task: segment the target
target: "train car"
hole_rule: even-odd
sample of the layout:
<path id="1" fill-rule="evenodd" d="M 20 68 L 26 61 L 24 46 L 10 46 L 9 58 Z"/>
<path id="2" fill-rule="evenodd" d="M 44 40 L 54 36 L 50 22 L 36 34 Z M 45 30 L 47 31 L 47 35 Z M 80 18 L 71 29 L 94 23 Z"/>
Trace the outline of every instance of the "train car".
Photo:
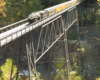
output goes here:
<path id="1" fill-rule="evenodd" d="M 66 2 L 65 4 L 67 9 L 70 5 L 69 3 L 71 2 Z"/>
<path id="2" fill-rule="evenodd" d="M 68 6 L 69 8 L 69 3 L 68 5 L 69 2 L 70 1 L 62 3 L 58 5 L 55 6 L 57 6 L 56 11 L 57 12 L 61 11 L 62 10 L 67 8 Z"/>
<path id="3" fill-rule="evenodd" d="M 41 18 L 41 16 L 40 12 L 34 12 L 30 14 L 28 18 L 31 20 L 32 20 L 35 19 L 33 20 L 37 19 L 37 20 Z"/>
<path id="4" fill-rule="evenodd" d="M 73 5 L 73 1 L 71 1 L 73 0 L 69 1 L 69 5 L 72 6 Z"/>
<path id="5" fill-rule="evenodd" d="M 62 4 L 58 4 L 60 5 L 57 5 L 56 12 L 58 12 L 62 10 Z"/>
<path id="6" fill-rule="evenodd" d="M 76 4 L 76 0 L 72 0 L 73 5 Z"/>
<path id="7" fill-rule="evenodd" d="M 66 8 L 67 8 L 66 2 L 62 4 L 62 10 Z"/>
<path id="8" fill-rule="evenodd" d="M 39 12 L 34 12 L 30 14 L 28 18 L 30 19 L 28 19 L 29 23 L 29 24 L 33 24 L 32 23 L 37 21 L 41 19 L 41 13 Z"/>
<path id="9" fill-rule="evenodd" d="M 41 15 L 41 19 L 42 19 L 48 16 L 49 14 L 49 12 L 45 10 L 41 11 L 39 11 Z"/>
<path id="10" fill-rule="evenodd" d="M 48 16 L 52 15 L 56 13 L 56 6 L 54 6 L 49 8 L 43 9 L 48 12 Z"/>
<path id="11" fill-rule="evenodd" d="M 66 2 L 65 2 L 54 6 L 49 8 L 47 8 L 41 11 L 35 12 L 29 15 L 29 19 L 31 20 L 38 19 L 36 20 L 42 19 L 48 16 L 50 16 L 62 10 L 72 6 L 73 5 L 79 2 L 84 1 L 82 0 L 71 0 Z"/>

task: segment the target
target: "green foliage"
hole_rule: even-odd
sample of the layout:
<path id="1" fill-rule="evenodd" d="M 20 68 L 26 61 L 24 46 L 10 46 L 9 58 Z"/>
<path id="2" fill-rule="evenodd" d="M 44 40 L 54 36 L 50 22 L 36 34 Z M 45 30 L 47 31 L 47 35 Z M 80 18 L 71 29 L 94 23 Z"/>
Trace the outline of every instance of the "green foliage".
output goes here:
<path id="1" fill-rule="evenodd" d="M 83 32 L 86 32 L 86 28 L 83 27 Z"/>
<path id="2" fill-rule="evenodd" d="M 78 52 L 80 50 L 82 53 L 82 57 L 83 59 L 87 57 L 89 55 L 85 53 L 88 53 L 90 49 L 89 48 L 87 45 L 82 45 L 82 48 L 79 49 L 78 47 L 77 50 Z"/>
<path id="3" fill-rule="evenodd" d="M 70 73 L 70 80 L 75 80 L 75 73 L 76 72 L 72 71 Z"/>
<path id="4" fill-rule="evenodd" d="M 89 21 L 90 22 L 92 17 L 91 13 L 92 12 L 88 11 L 89 12 L 83 11 L 81 15 L 82 16 L 82 20 L 85 21 Z"/>
<path id="5" fill-rule="evenodd" d="M 73 68 L 76 68 L 77 66 L 77 58 L 74 63 Z"/>
<path id="6" fill-rule="evenodd" d="M 81 74 L 81 67 L 79 66 L 77 66 L 76 71 L 71 71 L 70 74 L 70 80 L 84 80 L 84 77 L 80 76 Z"/>
<path id="7" fill-rule="evenodd" d="M 98 77 L 96 78 L 100 77 L 100 66 L 98 66 L 94 69 L 96 70 L 95 75 L 95 77 Z"/>
<path id="8" fill-rule="evenodd" d="M 100 4 L 100 0 L 97 0 L 97 3 Z"/>
<path id="9" fill-rule="evenodd" d="M 40 78 L 41 74 L 39 71 L 37 75 L 37 80 L 44 80 Z M 32 75 L 30 76 L 32 76 L 31 79 L 32 80 L 36 77 L 35 76 L 34 74 Z M 34 68 L 33 71 L 35 74 Z M 29 80 L 28 78 L 27 80 Z"/>
<path id="10" fill-rule="evenodd" d="M 70 80 L 84 80 L 84 77 L 79 76 L 75 76 L 75 72 L 72 71 L 70 74 Z"/>
<path id="11" fill-rule="evenodd" d="M 37 75 L 37 80 L 44 80 L 40 78 L 41 74 L 40 71 Z"/>
<path id="12" fill-rule="evenodd" d="M 95 27 L 100 27 L 100 14 L 99 16 L 100 12 L 100 8 L 98 4 L 94 4 L 93 6 L 95 7 L 93 8 L 92 9 L 87 11 L 88 12 L 84 11 L 83 11 L 81 15 L 79 16 L 81 16 L 83 21 L 85 22 L 83 23 L 87 23 L 87 25 L 90 23 L 92 23 L 96 25 Z M 89 5 L 89 4 L 88 3 L 88 5 Z"/>
<path id="13" fill-rule="evenodd" d="M 80 66 L 77 66 L 76 69 L 76 76 L 77 76 L 81 75 L 82 69 Z"/>
<path id="14" fill-rule="evenodd" d="M 67 77 L 67 69 L 66 69 L 66 66 L 63 66 L 65 61 L 64 58 L 60 58 L 56 60 L 56 62 L 55 62 L 55 68 L 57 69 L 53 72 L 52 77 L 54 77 L 54 80 L 60 80 L 61 79 L 61 76 L 63 80 L 66 80 Z M 56 73 L 59 73 L 56 75 Z M 63 67 L 63 68 L 62 67 Z M 62 69 L 61 68 L 62 68 Z M 60 70 L 61 69 L 61 70 Z M 55 76 L 56 75 L 56 76 Z"/>
<path id="15" fill-rule="evenodd" d="M 70 31 L 68 37 L 71 39 L 77 39 L 77 35 L 75 31 Z"/>
<path id="16" fill-rule="evenodd" d="M 4 9 L 5 9 L 4 5 L 5 7 L 5 1 L 4 0 L 0 0 L 0 15 L 1 13 L 3 17 L 6 17 L 6 15 L 3 10 Z"/>
<path id="17" fill-rule="evenodd" d="M 40 1 L 43 6 L 43 8 L 45 8 L 50 7 L 49 2 L 49 0 L 40 0 Z"/>
<path id="18" fill-rule="evenodd" d="M 37 11 L 42 9 L 43 7 L 39 1 L 40 0 L 22 0 L 18 2 L 17 0 L 17 3 L 16 0 L 15 1 L 16 2 L 13 2 L 11 2 L 15 0 L 7 0 L 6 0 L 6 6 L 7 10 L 11 10 L 16 17 L 17 17 L 17 16 L 21 18 L 21 17 L 24 18 L 28 17 L 28 15 L 32 12 Z M 10 1 L 10 5 L 9 3 Z M 9 6 L 8 7 L 8 5 L 9 5 Z M 13 7 L 12 8 L 12 6 L 13 6 Z M 16 10 L 15 11 L 15 9 L 16 9 Z M 16 15 L 16 13 L 17 13 L 17 14 Z"/>
<path id="19" fill-rule="evenodd" d="M 60 78 L 63 78 L 61 79 L 66 80 L 67 77 L 66 72 L 67 74 L 67 69 L 61 69 L 59 73 L 58 71 L 58 73 L 54 78 L 54 80 L 60 80 Z M 60 69 L 56 70 L 59 71 L 59 70 Z M 53 75 L 54 75 L 54 74 L 53 73 Z"/>
<path id="20" fill-rule="evenodd" d="M 95 10 L 95 19 L 94 24 L 95 22 L 96 27 L 100 27 L 100 14 L 99 10 L 100 12 L 100 7 L 98 5 L 94 5 L 95 9 L 94 12 Z"/>
<path id="21" fill-rule="evenodd" d="M 96 78 L 96 80 L 100 80 L 100 78 Z"/>
<path id="22" fill-rule="evenodd" d="M 83 52 L 89 52 L 90 49 L 89 48 L 87 45 L 83 45 L 82 48 L 84 49 Z"/>
<path id="23" fill-rule="evenodd" d="M 95 22 L 96 26 L 96 27 L 100 27 L 100 16 L 99 16 L 97 17 L 96 18 Z"/>
<path id="24" fill-rule="evenodd" d="M 52 77 L 54 77 L 54 80 L 60 80 L 62 78 L 62 80 L 65 80 L 69 77 L 66 75 L 67 73 L 68 72 L 66 67 L 63 67 L 60 71 L 59 69 L 64 65 L 63 61 L 64 63 L 64 59 L 62 58 L 58 59 L 57 60 L 55 63 L 56 71 L 54 71 L 54 74 L 53 72 Z M 81 75 L 82 68 L 79 66 L 77 66 L 76 69 L 76 71 L 71 71 L 70 74 L 70 80 L 84 80 L 84 77 L 79 75 Z M 55 76 L 55 75 L 57 72 L 58 74 Z M 62 63 L 59 63 L 60 60 Z M 60 77 L 61 75 L 61 78 Z"/>
<path id="25" fill-rule="evenodd" d="M 10 80 L 11 71 L 12 65 L 12 59 L 8 58 L 5 63 L 5 64 L 2 65 L 0 71 L 1 75 L 0 76 L 0 80 Z M 12 76 L 13 78 L 16 73 L 17 71 L 17 69 L 16 65 L 13 65 L 13 69 Z M 20 77 L 19 78 L 20 80 Z M 15 80 L 15 79 L 14 78 L 14 80 Z"/>
<path id="26" fill-rule="evenodd" d="M 81 50 L 81 52 L 85 53 L 89 52 L 90 49 L 89 48 L 87 45 L 83 45 L 82 48 L 78 49 L 80 48 L 77 48 L 77 51 Z"/>
<path id="27" fill-rule="evenodd" d="M 58 69 L 62 67 L 63 66 L 65 61 L 64 58 L 59 58 L 61 59 L 57 59 L 55 63 L 55 67 Z"/>
<path id="28" fill-rule="evenodd" d="M 51 6 L 61 3 L 67 1 L 65 0 L 49 0 L 49 2 L 50 6 Z"/>
<path id="29" fill-rule="evenodd" d="M 44 9 L 45 8 L 59 4 L 66 1 L 67 0 L 40 0 L 42 5 L 44 5 Z"/>
<path id="30" fill-rule="evenodd" d="M 100 80 L 100 66 L 96 66 L 95 68 L 96 72 L 95 70 L 95 76 L 93 77 L 96 77 L 96 80 Z"/>
<path id="31" fill-rule="evenodd" d="M 0 68 L 0 80 L 2 80 L 2 73 Z"/>
<path id="32" fill-rule="evenodd" d="M 73 56 L 71 62 L 70 60 L 71 66 L 70 64 L 71 70 L 72 70 L 76 69 L 78 62 L 77 60 L 79 59 L 74 55 L 74 58 Z"/>
<path id="33" fill-rule="evenodd" d="M 0 71 L 0 80 L 10 80 L 11 71 L 12 65 L 12 59 L 8 58 L 5 63 L 5 64 L 1 66 Z M 17 72 L 17 68 L 16 65 L 13 65 L 13 66 L 12 79 Z M 40 78 L 41 74 L 39 71 L 37 75 L 37 80 L 44 80 Z M 36 75 L 31 75 L 33 76 L 32 79 L 32 80 L 36 77 L 33 77 Z M 18 78 L 20 80 L 21 79 L 19 75 Z M 34 73 L 34 70 L 33 71 Z M 15 79 L 14 78 L 14 80 L 15 80 Z M 28 78 L 28 80 L 29 80 L 29 79 Z"/>

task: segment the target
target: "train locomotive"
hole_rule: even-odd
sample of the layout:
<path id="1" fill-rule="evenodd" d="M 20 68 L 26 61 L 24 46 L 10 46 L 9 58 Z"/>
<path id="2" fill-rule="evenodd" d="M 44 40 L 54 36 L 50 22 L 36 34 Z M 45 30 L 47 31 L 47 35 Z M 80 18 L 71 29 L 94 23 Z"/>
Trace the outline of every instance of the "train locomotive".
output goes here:
<path id="1" fill-rule="evenodd" d="M 48 16 L 50 16 L 61 11 L 62 10 L 63 10 L 71 6 L 76 4 L 77 3 L 83 1 L 81 0 L 72 0 L 65 2 L 54 6 L 52 7 L 47 8 L 41 11 L 31 13 L 28 18 L 29 18 L 29 23 L 34 23 L 32 22 L 36 21 L 46 18 Z"/>

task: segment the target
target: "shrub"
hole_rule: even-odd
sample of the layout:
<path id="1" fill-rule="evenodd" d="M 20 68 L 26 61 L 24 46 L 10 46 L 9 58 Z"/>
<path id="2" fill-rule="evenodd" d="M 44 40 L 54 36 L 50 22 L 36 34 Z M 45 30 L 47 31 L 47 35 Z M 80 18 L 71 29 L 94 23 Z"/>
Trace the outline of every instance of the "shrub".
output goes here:
<path id="1" fill-rule="evenodd" d="M 70 74 L 70 80 L 84 80 L 84 77 L 80 76 L 81 74 L 81 67 L 79 66 L 77 66 L 76 71 L 71 71 Z"/>
<path id="2" fill-rule="evenodd" d="M 82 68 L 79 66 L 77 66 L 76 69 L 76 76 L 82 75 L 81 74 Z"/>
<path id="3" fill-rule="evenodd" d="M 94 69 L 96 70 L 95 75 L 95 77 L 99 77 L 100 75 L 100 66 L 98 66 Z"/>
<path id="4" fill-rule="evenodd" d="M 40 78 L 41 74 L 39 71 L 37 75 L 37 80 L 44 80 Z M 36 77 L 34 77 L 35 75 L 34 74 L 32 75 L 33 77 L 31 77 L 31 80 L 32 80 Z M 33 71 L 35 74 L 34 68 Z M 28 78 L 28 80 L 29 80 L 29 79 Z"/>

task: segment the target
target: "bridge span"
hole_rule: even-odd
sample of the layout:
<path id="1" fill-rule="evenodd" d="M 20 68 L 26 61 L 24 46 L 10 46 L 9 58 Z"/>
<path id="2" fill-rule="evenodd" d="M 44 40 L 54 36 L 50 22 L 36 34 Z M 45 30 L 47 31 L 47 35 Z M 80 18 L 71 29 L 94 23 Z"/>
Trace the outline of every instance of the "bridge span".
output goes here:
<path id="1" fill-rule="evenodd" d="M 77 30 L 78 38 L 79 39 L 75 42 L 78 43 L 78 47 L 80 48 L 80 42 L 79 27 L 78 14 L 82 7 L 83 7 L 84 1 L 85 0 L 73 0 L 66 2 L 46 9 L 44 10 L 47 10 L 56 9 L 56 13 L 51 14 L 51 12 L 48 14 L 50 15 L 45 17 L 32 22 L 32 21 L 30 22 L 29 18 L 25 19 L 15 23 L 9 25 L 4 27 L 0 28 L 0 49 L 1 55 L 3 55 L 2 52 L 11 47 L 12 47 L 13 50 L 11 50 L 10 56 L 9 58 L 8 52 L 7 56 L 3 56 L 5 57 L 7 57 L 3 59 L 10 58 L 14 61 L 12 61 L 12 66 L 10 76 L 10 80 L 20 80 L 20 77 L 18 76 L 22 75 L 25 76 L 27 80 L 40 80 L 41 76 L 38 76 L 38 73 L 37 68 L 41 68 L 39 66 L 39 62 L 42 63 L 39 61 L 47 61 L 48 63 L 48 68 L 45 75 L 46 76 L 44 80 L 56 80 L 54 79 L 58 80 L 56 77 L 58 75 L 60 79 L 59 80 L 69 80 L 70 78 L 70 64 L 69 59 L 68 40 L 68 32 L 70 28 L 74 25 Z M 64 52 L 63 52 L 60 54 L 54 54 L 53 51 L 54 46 L 59 40 L 63 41 L 64 48 Z M 81 65 L 81 54 L 79 51 L 79 57 L 80 55 L 79 62 L 80 67 Z M 15 75 L 14 72 L 14 65 L 17 65 L 17 69 Z M 57 67 L 55 64 L 57 63 L 61 63 L 61 67 Z M 58 73 L 61 71 L 64 77 L 63 79 L 62 75 Z M 37 13 L 31 15 L 32 18 L 34 15 L 37 16 Z M 25 70 L 27 70 L 27 74 L 26 75 Z M 63 69 L 65 73 L 62 72 Z M 46 58 L 46 59 L 43 58 L 47 57 Z M 0 65 L 1 67 L 1 63 Z M 63 63 L 65 64 L 62 64 Z M 42 76 L 42 73 L 41 74 Z"/>

